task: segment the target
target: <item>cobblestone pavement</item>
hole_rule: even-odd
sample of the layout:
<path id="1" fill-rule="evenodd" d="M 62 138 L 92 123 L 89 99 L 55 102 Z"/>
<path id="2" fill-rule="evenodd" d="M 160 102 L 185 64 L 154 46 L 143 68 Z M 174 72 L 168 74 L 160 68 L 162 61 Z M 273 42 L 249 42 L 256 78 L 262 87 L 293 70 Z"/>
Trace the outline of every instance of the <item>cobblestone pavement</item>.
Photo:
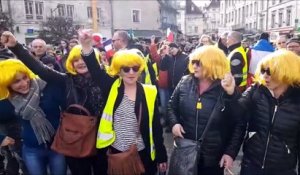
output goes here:
<path id="1" fill-rule="evenodd" d="M 166 140 L 164 140 L 168 155 L 169 158 L 171 153 L 172 152 L 173 146 L 173 138 L 171 133 L 164 133 L 164 139 Z M 234 174 L 235 175 L 239 175 L 240 170 L 240 166 L 242 155 L 242 153 L 240 152 L 236 159 L 236 161 L 234 161 L 234 166 L 232 170 L 231 170 Z"/>

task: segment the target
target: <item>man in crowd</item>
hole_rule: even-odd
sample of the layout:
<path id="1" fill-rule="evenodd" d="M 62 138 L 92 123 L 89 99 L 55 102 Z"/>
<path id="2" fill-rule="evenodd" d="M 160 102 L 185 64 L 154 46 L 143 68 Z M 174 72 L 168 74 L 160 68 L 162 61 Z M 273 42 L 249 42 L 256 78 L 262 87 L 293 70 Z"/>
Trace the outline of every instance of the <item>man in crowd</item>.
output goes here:
<path id="1" fill-rule="evenodd" d="M 116 31 L 113 36 L 112 41 L 113 47 L 115 51 L 117 51 L 128 48 L 130 38 L 129 37 L 127 32 L 125 31 Z"/>
<path id="2" fill-rule="evenodd" d="M 227 40 L 228 32 L 225 32 L 221 34 L 219 39 L 217 43 L 216 44 L 219 49 L 224 50 L 222 51 L 226 54 L 224 55 L 228 55 Z"/>
<path id="3" fill-rule="evenodd" d="M 286 49 L 286 47 L 287 37 L 285 35 L 281 35 L 277 37 L 276 42 L 276 48 L 277 50 L 282 49 Z"/>
<path id="4" fill-rule="evenodd" d="M 287 50 L 289 50 L 295 53 L 299 56 L 300 56 L 300 39 L 298 38 L 291 38 L 291 39 L 287 41 Z"/>
<path id="5" fill-rule="evenodd" d="M 44 63 L 46 65 L 52 68 L 53 68 L 58 71 L 62 71 L 62 69 L 60 65 L 56 62 L 56 58 L 48 54 L 47 53 L 47 46 L 45 41 L 41 39 L 35 39 L 34 41 L 33 39 L 31 46 L 32 44 L 32 50 L 34 57 Z"/>
<path id="6" fill-rule="evenodd" d="M 244 91 L 246 88 L 247 83 L 248 65 L 247 56 L 245 51 L 243 47 L 241 46 L 241 42 L 243 38 L 242 34 L 240 32 L 232 31 L 228 33 L 227 40 L 227 45 L 229 52 L 228 58 L 230 61 L 231 72 L 235 78 L 236 84 L 239 87 L 240 91 Z"/>

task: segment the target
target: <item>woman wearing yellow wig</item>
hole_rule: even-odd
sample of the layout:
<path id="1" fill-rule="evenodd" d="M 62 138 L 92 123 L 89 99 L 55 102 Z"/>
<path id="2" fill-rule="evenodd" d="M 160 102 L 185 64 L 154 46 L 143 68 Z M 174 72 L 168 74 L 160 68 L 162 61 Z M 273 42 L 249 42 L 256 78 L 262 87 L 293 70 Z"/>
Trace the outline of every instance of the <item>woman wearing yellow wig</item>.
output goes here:
<path id="1" fill-rule="evenodd" d="M 65 93 L 61 94 L 54 92 L 50 95 L 54 98 L 61 96 L 65 99 L 65 108 L 72 104 L 79 104 L 88 109 L 92 116 L 96 116 L 100 119 L 107 98 L 104 94 L 108 93 L 109 89 L 105 89 L 105 83 L 92 79 L 88 70 L 81 56 L 81 46 L 75 46 L 71 51 L 66 62 L 66 68 L 68 73 L 60 73 L 47 67 L 32 57 L 27 50 L 24 49 L 22 45 L 17 42 L 14 35 L 7 31 L 1 35 L 1 42 L 11 49 L 21 61 L 43 80 L 50 84 L 60 87 Z M 67 163 L 73 175 L 106 174 L 107 170 L 106 154 L 105 150 L 99 150 L 98 155 L 81 158 L 78 158 L 66 156 Z M 97 58 L 99 61 L 99 56 L 97 53 Z M 79 111 L 71 111 L 78 113 Z"/>
<path id="2" fill-rule="evenodd" d="M 222 83 L 227 93 L 233 100 L 232 104 L 235 108 L 234 113 L 241 116 L 246 116 L 245 121 L 248 125 L 247 132 L 243 147 L 244 154 L 242 162 L 241 175 L 259 175 L 263 174 L 270 175 L 294 175 L 299 174 L 296 171 L 297 157 L 299 161 L 300 143 L 300 117 L 299 113 L 300 105 L 300 93 L 299 89 L 300 81 L 300 58 L 295 54 L 289 51 L 283 50 L 279 50 L 265 57 L 260 63 L 256 71 L 256 83 L 252 86 L 240 96 L 234 88 L 235 84 L 233 76 L 227 76 Z"/>
<path id="3" fill-rule="evenodd" d="M 22 129 L 21 134 L 23 142 L 22 151 L 22 158 L 26 165 L 29 174 L 35 175 L 40 174 L 47 174 L 47 166 L 52 174 L 66 174 L 66 165 L 64 156 L 53 151 L 50 148 L 51 143 L 60 120 L 60 108 L 62 100 L 60 96 L 54 97 L 52 96 L 54 92 L 61 96 L 58 87 L 50 83 L 47 83 L 36 76 L 20 61 L 15 59 L 9 59 L 0 62 L 0 67 L 1 71 L 0 78 L 0 99 L 8 99 L 14 107 L 14 112 L 22 119 L 21 122 Z"/>
<path id="4" fill-rule="evenodd" d="M 91 40 L 92 36 L 90 32 L 87 31 L 79 35 L 83 48 L 84 59 L 90 72 L 94 78 L 105 83 L 110 89 L 107 102 L 103 112 L 99 127 L 97 141 L 97 148 L 110 148 L 110 153 L 115 154 L 130 151 L 128 150 L 137 149 L 145 169 L 145 174 L 155 175 L 158 165 L 160 171 L 165 172 L 167 167 L 167 156 L 165 147 L 163 143 L 162 130 L 160 123 L 158 108 L 156 103 L 157 93 L 155 86 L 147 85 L 143 85 L 137 81 L 146 64 L 142 57 L 133 50 L 123 50 L 114 54 L 111 65 L 108 69 L 106 74 L 105 70 L 101 69 L 95 58 L 95 55 L 92 48 L 92 44 Z M 117 164 L 121 172 L 113 172 L 118 170 L 109 167 L 109 174 L 116 174 L 120 175 L 135 174 L 134 169 L 128 169 L 130 166 L 128 161 L 119 164 L 110 161 L 111 165 Z"/>
<path id="5" fill-rule="evenodd" d="M 231 168 L 233 160 L 236 156 L 238 152 L 237 148 L 242 140 L 238 131 L 237 119 L 231 116 L 229 110 L 226 106 L 226 103 L 221 99 L 224 91 L 221 85 L 221 79 L 223 79 L 226 73 L 230 72 L 229 64 L 223 51 L 213 46 L 204 46 L 197 49 L 190 55 L 189 68 L 191 74 L 183 77 L 177 86 L 169 101 L 168 112 L 170 123 L 175 140 L 176 145 L 184 142 L 197 141 L 201 142 L 201 149 L 198 153 L 199 157 L 195 162 L 195 167 L 190 174 L 213 175 L 222 175 L 224 171 L 223 167 L 227 168 Z M 183 172 L 173 172 L 172 174 L 182 175 L 187 173 L 184 165 L 186 157 L 182 157 L 182 164 L 176 161 L 176 166 L 178 166 L 178 170 Z M 209 119 L 211 119 L 208 129 L 203 139 L 201 138 Z M 174 165 L 170 164 L 170 171 Z M 189 163 L 194 165 L 194 162 Z"/>

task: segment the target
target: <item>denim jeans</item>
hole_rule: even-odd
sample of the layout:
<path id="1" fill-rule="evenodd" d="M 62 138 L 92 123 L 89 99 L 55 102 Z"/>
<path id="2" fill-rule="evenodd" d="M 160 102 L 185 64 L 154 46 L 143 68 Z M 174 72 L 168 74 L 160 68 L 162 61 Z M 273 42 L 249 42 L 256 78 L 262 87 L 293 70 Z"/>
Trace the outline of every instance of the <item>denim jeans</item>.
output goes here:
<path id="1" fill-rule="evenodd" d="M 259 167 L 249 164 L 245 165 L 246 164 L 242 163 L 240 175 L 297 175 L 296 170 L 277 171 L 264 170 Z"/>
<path id="2" fill-rule="evenodd" d="M 57 175 L 65 175 L 66 173 L 66 165 L 65 158 L 64 156 L 53 151 L 49 148 L 34 148 L 23 145 L 23 151 L 22 149 L 23 159 L 27 167 L 28 171 L 30 175 L 38 175 L 47 174 L 47 169 L 49 166 L 50 174 Z"/>

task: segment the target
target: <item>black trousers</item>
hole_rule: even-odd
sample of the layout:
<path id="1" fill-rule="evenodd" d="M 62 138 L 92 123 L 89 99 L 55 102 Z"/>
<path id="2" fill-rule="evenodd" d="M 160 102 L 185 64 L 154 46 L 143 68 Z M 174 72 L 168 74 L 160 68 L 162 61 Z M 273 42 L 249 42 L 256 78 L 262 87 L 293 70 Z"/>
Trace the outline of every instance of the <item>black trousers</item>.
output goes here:
<path id="1" fill-rule="evenodd" d="M 84 158 L 78 158 L 70 157 L 66 156 L 66 161 L 72 174 L 73 175 L 106 175 L 107 173 L 107 161 L 106 150 L 108 149 L 99 149 L 97 154 L 98 155 Z"/>

